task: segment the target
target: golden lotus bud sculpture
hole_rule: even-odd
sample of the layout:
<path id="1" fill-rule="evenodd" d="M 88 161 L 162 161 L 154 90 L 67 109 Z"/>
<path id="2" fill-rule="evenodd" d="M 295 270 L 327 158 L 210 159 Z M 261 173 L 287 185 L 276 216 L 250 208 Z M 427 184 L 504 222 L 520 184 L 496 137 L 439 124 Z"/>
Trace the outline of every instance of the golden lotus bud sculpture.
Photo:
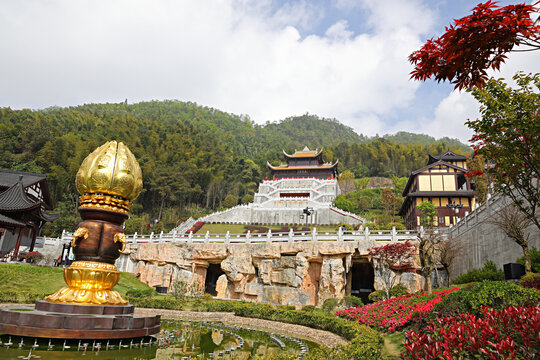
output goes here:
<path id="1" fill-rule="evenodd" d="M 125 249 L 126 243 L 122 225 L 128 217 L 128 211 L 134 199 L 140 194 L 142 187 L 142 174 L 139 164 L 127 146 L 116 141 L 109 141 L 98 148 L 85 158 L 76 176 L 76 187 L 80 194 L 80 206 L 78 210 L 83 220 L 74 233 L 72 244 L 75 260 L 70 267 L 64 270 L 64 278 L 68 286 L 45 298 L 46 302 L 95 305 L 126 305 L 127 301 L 123 300 L 119 293 L 112 289 L 119 281 L 120 275 L 114 264 L 116 260 Z"/>

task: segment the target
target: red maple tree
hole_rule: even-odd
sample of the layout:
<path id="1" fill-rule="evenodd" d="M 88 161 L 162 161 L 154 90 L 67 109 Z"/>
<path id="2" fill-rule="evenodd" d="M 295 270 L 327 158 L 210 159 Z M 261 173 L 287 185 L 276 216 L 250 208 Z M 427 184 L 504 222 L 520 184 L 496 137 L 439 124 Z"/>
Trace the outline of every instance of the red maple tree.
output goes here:
<path id="1" fill-rule="evenodd" d="M 507 57 L 505 54 L 513 50 L 515 46 L 528 45 L 527 49 L 513 51 L 528 51 L 540 49 L 540 26 L 538 20 L 534 21 L 532 15 L 540 11 L 536 8 L 540 1 L 532 5 L 521 4 L 499 7 L 496 2 L 490 0 L 485 3 L 481 3 L 472 9 L 471 15 L 455 20 L 453 25 L 446 27 L 445 32 L 440 38 L 428 40 L 421 49 L 412 53 L 409 57 L 409 61 L 415 66 L 411 74 L 411 79 L 424 81 L 432 77 L 438 81 L 449 81 L 454 84 L 456 89 L 469 88 L 476 86 L 482 86 L 488 78 L 486 70 L 490 68 L 497 70 Z"/>
<path id="2" fill-rule="evenodd" d="M 417 251 L 416 246 L 411 241 L 407 240 L 408 241 L 392 243 L 383 246 L 375 247 L 368 249 L 368 254 L 373 260 L 375 272 L 376 271 L 379 278 L 384 283 L 387 298 L 390 298 L 390 290 L 394 285 L 397 278 L 396 274 L 389 270 L 402 271 L 400 272 L 414 270 L 414 265 L 413 258 Z"/>

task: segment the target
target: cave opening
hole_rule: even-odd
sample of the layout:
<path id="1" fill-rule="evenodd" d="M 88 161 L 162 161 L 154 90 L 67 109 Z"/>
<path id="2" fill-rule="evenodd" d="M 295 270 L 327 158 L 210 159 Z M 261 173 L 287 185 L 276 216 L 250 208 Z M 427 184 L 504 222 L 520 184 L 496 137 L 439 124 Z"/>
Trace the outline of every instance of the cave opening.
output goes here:
<path id="1" fill-rule="evenodd" d="M 223 270 L 221 268 L 221 264 L 219 263 L 217 264 L 210 264 L 208 268 L 207 267 L 205 282 L 205 293 L 207 293 L 213 296 L 217 295 L 216 285 L 219 277 L 224 274 Z"/>
<path id="2" fill-rule="evenodd" d="M 374 291 L 374 271 L 373 267 L 371 263 L 367 261 L 353 261 L 352 265 L 351 274 L 351 290 L 350 294 L 357 297 L 361 298 L 364 304 L 367 304 L 369 301 L 368 297 L 370 293 Z"/>

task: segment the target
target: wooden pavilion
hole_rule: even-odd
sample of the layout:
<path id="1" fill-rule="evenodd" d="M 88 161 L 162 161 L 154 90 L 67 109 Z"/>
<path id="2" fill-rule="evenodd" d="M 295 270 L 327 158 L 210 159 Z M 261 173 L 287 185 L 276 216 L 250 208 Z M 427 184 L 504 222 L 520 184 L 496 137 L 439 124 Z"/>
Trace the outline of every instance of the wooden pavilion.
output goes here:
<path id="1" fill-rule="evenodd" d="M 29 173 L 0 169 L 0 252 L 3 254 L 11 254 L 12 258 L 17 259 L 21 245 L 30 245 L 30 252 L 34 249 L 36 238 L 39 234 L 43 225 L 48 221 L 55 221 L 61 214 L 52 214 L 45 211 L 53 209 L 52 201 L 46 179 L 46 175 L 42 174 Z"/>

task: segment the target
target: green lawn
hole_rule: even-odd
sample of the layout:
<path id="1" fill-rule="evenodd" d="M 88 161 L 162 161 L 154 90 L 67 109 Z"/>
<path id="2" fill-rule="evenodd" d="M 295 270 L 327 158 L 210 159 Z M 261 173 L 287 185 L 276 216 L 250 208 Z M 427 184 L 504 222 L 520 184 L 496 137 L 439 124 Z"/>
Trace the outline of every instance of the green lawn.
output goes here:
<path id="1" fill-rule="evenodd" d="M 208 230 L 210 234 L 224 234 L 228 231 L 232 234 L 239 234 L 247 232 L 246 226 L 253 226 L 264 227 L 269 229 L 273 231 L 282 229 L 283 225 L 256 225 L 234 224 L 226 224 L 220 223 L 216 224 L 212 224 L 204 224 L 197 234 L 205 234 Z M 327 226 L 319 225 L 319 226 L 309 226 L 310 231 L 315 227 L 316 227 L 318 232 L 325 231 L 336 231 L 337 225 Z M 298 225 L 297 228 L 305 227 L 304 226 Z"/>
<path id="2" fill-rule="evenodd" d="M 53 293 L 66 285 L 63 278 L 63 268 L 34 266 L 25 264 L 12 264 L 0 263 L 0 299 L 6 300 L 5 294 L 21 293 L 32 294 L 43 294 L 48 295 Z M 127 290 L 134 289 L 148 289 L 149 287 L 144 283 L 138 280 L 133 274 L 127 273 L 122 273 L 120 281 L 114 288 L 124 297 Z"/>

